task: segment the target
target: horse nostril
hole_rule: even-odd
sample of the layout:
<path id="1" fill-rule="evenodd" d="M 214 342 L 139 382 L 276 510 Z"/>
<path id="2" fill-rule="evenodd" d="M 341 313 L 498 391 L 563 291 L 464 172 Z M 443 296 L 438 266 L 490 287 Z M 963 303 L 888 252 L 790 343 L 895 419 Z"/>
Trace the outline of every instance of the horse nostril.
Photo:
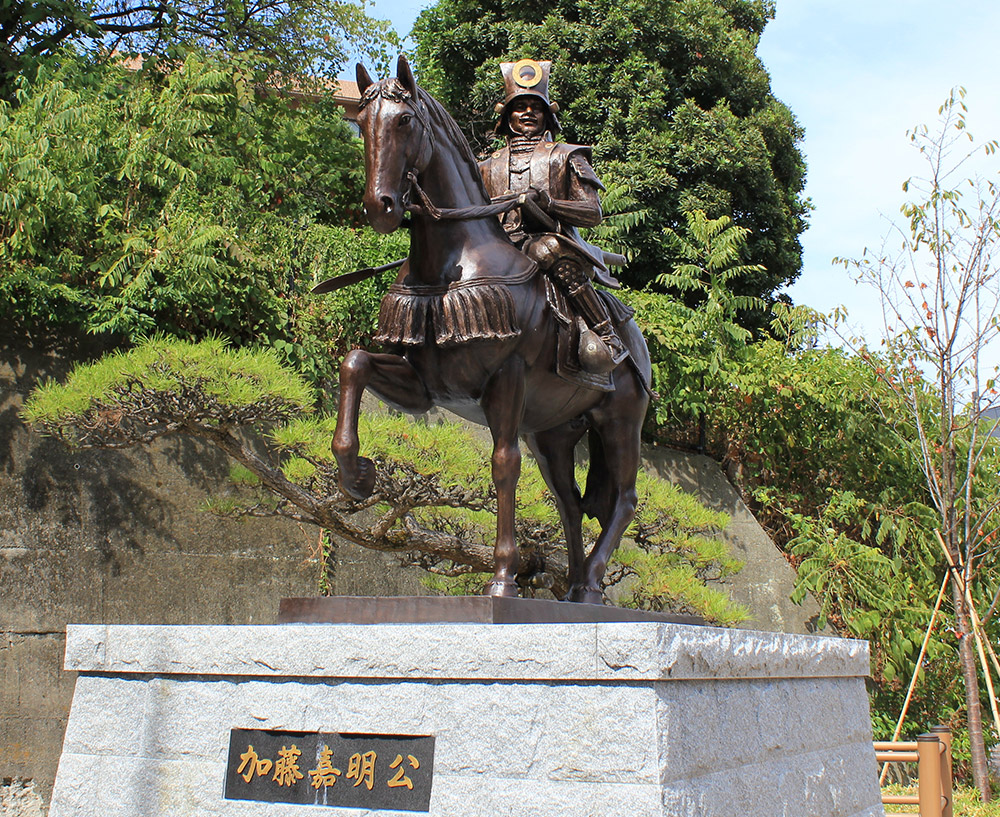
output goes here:
<path id="1" fill-rule="evenodd" d="M 381 201 L 385 214 L 391 214 L 394 209 L 394 203 L 392 199 L 387 196 L 382 196 Z"/>

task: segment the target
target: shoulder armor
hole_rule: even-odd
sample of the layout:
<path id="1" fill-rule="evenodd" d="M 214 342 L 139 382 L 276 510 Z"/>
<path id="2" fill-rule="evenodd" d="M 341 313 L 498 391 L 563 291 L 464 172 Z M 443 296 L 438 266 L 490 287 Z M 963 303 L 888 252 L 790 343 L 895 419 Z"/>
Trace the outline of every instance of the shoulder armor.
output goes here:
<path id="1" fill-rule="evenodd" d="M 553 146 L 565 157 L 569 157 L 576 154 L 582 154 L 587 161 L 590 161 L 592 154 L 592 148 L 589 146 L 579 145 L 561 142 L 552 142 Z"/>
<path id="2" fill-rule="evenodd" d="M 605 187 L 597 176 L 589 160 L 589 156 L 585 158 L 581 153 L 575 153 L 570 155 L 569 160 L 569 164 L 575 174 L 582 180 L 594 186 L 603 191 Z"/>

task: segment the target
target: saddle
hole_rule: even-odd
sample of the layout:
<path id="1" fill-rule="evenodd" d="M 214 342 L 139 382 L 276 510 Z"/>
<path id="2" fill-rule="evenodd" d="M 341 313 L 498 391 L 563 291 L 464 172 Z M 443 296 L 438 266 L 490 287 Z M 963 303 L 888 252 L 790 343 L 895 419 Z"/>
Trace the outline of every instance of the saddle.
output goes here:
<path id="1" fill-rule="evenodd" d="M 520 334 L 508 286 L 522 284 L 540 272 L 535 264 L 531 269 L 515 278 L 489 277 L 447 285 L 431 286 L 394 284 L 382 299 L 375 340 L 384 344 L 410 346 L 433 342 L 444 347 L 480 340 L 503 340 Z M 555 320 L 557 329 L 557 349 L 556 374 L 574 385 L 605 392 L 615 390 L 610 373 L 596 374 L 584 370 L 579 361 L 580 334 L 588 328 L 564 293 L 548 275 L 543 274 L 547 303 Z M 609 292 L 599 289 L 597 293 L 605 303 L 613 325 L 617 328 L 632 318 L 634 311 Z"/>

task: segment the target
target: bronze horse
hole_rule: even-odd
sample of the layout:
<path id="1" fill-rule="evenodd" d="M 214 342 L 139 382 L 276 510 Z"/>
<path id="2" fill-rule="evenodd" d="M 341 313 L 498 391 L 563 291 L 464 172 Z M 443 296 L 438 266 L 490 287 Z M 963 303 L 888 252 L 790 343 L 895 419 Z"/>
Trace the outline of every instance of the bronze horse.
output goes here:
<path id="1" fill-rule="evenodd" d="M 650 361 L 644 338 L 631 318 L 618 329 L 631 355 L 611 373 L 611 391 L 599 391 L 570 383 L 556 374 L 557 326 L 547 302 L 545 276 L 510 242 L 494 214 L 441 218 L 441 211 L 468 212 L 491 204 L 470 146 L 445 108 L 417 85 L 407 61 L 399 57 L 396 77 L 374 82 L 361 64 L 357 68 L 367 178 L 364 201 L 368 221 L 379 234 L 399 229 L 408 210 L 412 215 L 410 254 L 380 309 L 380 340 L 392 351 L 377 354 L 356 348 L 345 357 L 340 369 L 339 416 L 332 447 L 339 466 L 341 489 L 359 500 L 372 494 L 375 476 L 373 462 L 359 455 L 358 416 L 362 395 L 367 387 L 393 409 L 420 414 L 438 405 L 489 428 L 493 437 L 492 476 L 497 496 L 497 531 L 494 554 L 495 574 L 484 591 L 493 596 L 516 596 L 519 555 L 515 540 L 515 492 L 521 465 L 518 438 L 523 435 L 556 502 L 568 546 L 569 601 L 602 603 L 601 584 L 608 561 L 636 512 L 635 482 L 640 459 L 640 429 L 647 408 Z M 589 431 L 590 467 L 582 497 L 574 476 L 574 447 Z M 599 520 L 602 530 L 589 555 L 585 553 L 581 528 L 584 513 Z"/>

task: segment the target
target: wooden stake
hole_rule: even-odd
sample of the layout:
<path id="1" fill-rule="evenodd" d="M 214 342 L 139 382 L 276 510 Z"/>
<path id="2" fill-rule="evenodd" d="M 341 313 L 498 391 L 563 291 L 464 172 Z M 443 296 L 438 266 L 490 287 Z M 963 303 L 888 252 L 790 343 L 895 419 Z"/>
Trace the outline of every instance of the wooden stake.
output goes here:
<path id="1" fill-rule="evenodd" d="M 952 555 L 947 547 L 939 530 L 935 530 L 935 534 L 959 585 L 959 589 L 962 593 L 969 610 L 973 634 L 977 650 L 984 675 L 993 716 L 995 733 L 1000 734 L 1000 713 L 998 707 L 989 665 L 987 661 L 983 644 L 984 640 L 981 634 L 982 625 L 974 606 L 970 588 L 964 580 L 953 559 Z"/>
<path id="2" fill-rule="evenodd" d="M 893 734 L 892 741 L 898 741 L 921 667 L 922 661 L 926 651 L 932 631 L 944 597 L 950 574 L 946 571 L 919 654 L 916 663 L 915 669 L 908 688 L 903 707 Z M 887 761 L 882 767 L 878 785 L 883 786 L 889 766 Z"/>

